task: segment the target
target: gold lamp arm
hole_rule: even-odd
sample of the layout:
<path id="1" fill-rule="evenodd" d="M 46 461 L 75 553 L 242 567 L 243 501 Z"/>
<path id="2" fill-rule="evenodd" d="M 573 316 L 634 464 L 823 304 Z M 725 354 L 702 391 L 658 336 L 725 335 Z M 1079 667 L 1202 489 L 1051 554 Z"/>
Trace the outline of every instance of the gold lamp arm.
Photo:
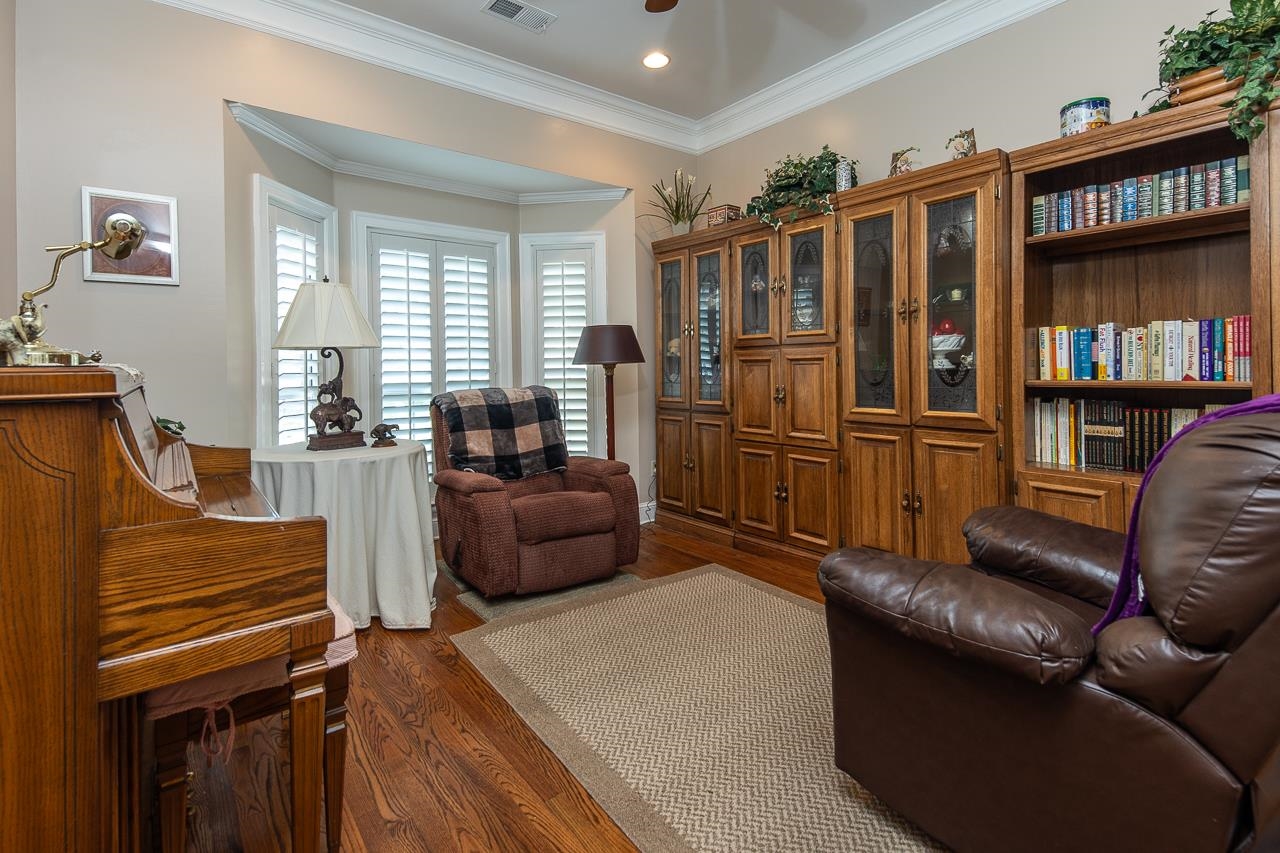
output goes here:
<path id="1" fill-rule="evenodd" d="M 25 302 L 29 302 L 50 289 L 56 284 L 63 261 L 72 255 L 87 251 L 99 249 L 107 245 L 111 240 L 104 239 L 93 243 L 86 241 L 69 246 L 62 246 L 46 247 L 45 251 L 49 252 L 56 251 L 60 252 L 55 261 L 49 281 L 41 287 L 31 291 L 25 291 L 20 298 Z"/>

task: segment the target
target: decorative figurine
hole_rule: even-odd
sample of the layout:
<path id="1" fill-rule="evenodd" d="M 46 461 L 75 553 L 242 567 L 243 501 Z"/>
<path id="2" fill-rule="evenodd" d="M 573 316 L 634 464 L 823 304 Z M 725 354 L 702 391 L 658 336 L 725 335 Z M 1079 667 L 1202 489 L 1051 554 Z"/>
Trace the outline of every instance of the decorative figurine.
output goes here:
<path id="1" fill-rule="evenodd" d="M 914 164 L 908 155 L 912 152 L 918 152 L 921 150 L 916 147 L 910 147 L 894 152 L 891 156 L 891 162 L 888 177 L 893 177 L 909 173 L 912 169 Z"/>
<path id="2" fill-rule="evenodd" d="M 371 446 L 376 448 L 385 447 L 396 446 L 397 443 L 394 437 L 394 431 L 401 427 L 397 424 L 392 424 L 380 423 L 373 427 L 370 433 L 374 440 Z"/>
<path id="3" fill-rule="evenodd" d="M 954 152 L 951 159 L 955 160 L 970 156 L 976 153 L 976 142 L 974 128 L 966 130 L 960 130 L 947 141 L 947 147 Z"/>

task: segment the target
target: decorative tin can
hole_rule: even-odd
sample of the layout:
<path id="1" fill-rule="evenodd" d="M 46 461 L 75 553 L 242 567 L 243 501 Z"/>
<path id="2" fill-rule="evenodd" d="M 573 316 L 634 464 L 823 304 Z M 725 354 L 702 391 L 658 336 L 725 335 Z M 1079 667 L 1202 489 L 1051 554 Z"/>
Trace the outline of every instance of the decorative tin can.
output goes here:
<path id="1" fill-rule="evenodd" d="M 730 204 L 725 204 L 711 208 L 707 213 L 707 223 L 709 227 L 725 224 L 729 222 L 735 221 L 741 218 L 741 211 L 738 206 Z"/>
<path id="2" fill-rule="evenodd" d="M 852 188 L 853 184 L 853 163 L 847 158 L 842 157 L 838 162 L 836 168 L 836 191 L 843 191 Z"/>
<path id="3" fill-rule="evenodd" d="M 1081 133 L 1110 124 L 1110 99 L 1105 97 L 1092 97 L 1074 101 L 1061 108 L 1060 115 L 1060 136 L 1064 137 Z"/>

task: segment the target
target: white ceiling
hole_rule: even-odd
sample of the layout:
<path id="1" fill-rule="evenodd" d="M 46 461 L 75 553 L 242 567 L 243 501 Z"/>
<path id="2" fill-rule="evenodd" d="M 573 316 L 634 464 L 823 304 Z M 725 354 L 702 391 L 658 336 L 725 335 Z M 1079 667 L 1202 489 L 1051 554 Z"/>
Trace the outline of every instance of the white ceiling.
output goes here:
<path id="1" fill-rule="evenodd" d="M 643 10 L 644 0 L 532 0 L 534 5 L 560 16 L 544 33 L 534 33 L 483 11 L 491 0 L 345 0 L 346 4 L 421 31 L 692 119 L 702 118 L 862 42 L 930 8 L 942 4 L 940 0 L 684 0 L 671 12 L 654 15 Z M 654 48 L 670 54 L 671 64 L 657 72 L 642 68 L 640 58 Z"/>
<path id="2" fill-rule="evenodd" d="M 521 204 L 622 198 L 625 189 L 547 171 L 494 160 L 254 106 L 233 103 L 230 108 L 237 121 L 333 171 L 499 201 Z"/>

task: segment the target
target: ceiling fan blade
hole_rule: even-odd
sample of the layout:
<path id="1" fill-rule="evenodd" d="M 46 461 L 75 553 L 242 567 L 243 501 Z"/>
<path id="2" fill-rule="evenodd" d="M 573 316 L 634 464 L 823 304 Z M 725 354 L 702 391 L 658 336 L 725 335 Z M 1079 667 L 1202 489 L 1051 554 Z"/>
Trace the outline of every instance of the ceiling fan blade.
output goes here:
<path id="1" fill-rule="evenodd" d="M 661 13 L 669 11 L 677 6 L 678 0 L 645 0 L 645 10 L 652 13 Z"/>

